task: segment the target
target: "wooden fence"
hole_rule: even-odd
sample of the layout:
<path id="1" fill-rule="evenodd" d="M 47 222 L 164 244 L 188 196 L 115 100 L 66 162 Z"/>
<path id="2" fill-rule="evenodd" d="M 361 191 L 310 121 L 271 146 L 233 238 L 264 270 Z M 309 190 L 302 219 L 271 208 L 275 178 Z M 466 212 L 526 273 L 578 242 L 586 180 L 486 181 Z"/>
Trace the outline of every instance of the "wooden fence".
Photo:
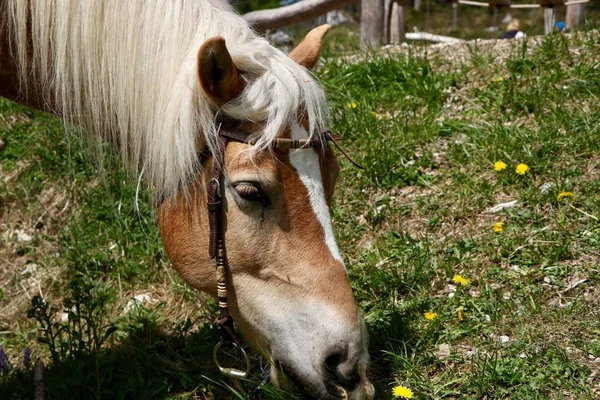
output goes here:
<path id="1" fill-rule="evenodd" d="M 494 15 L 494 20 L 493 25 L 497 26 L 497 15 L 499 10 L 504 9 L 529 9 L 544 8 L 544 33 L 549 34 L 554 29 L 555 19 L 555 12 L 557 8 L 566 6 L 569 11 L 569 7 L 573 7 L 577 15 L 574 19 L 567 17 L 567 28 L 574 28 L 578 26 L 583 16 L 580 6 L 594 0 L 540 0 L 539 3 L 523 4 L 512 4 L 510 0 L 489 0 L 486 2 L 482 1 L 464 0 L 446 0 L 445 3 L 450 3 L 453 9 L 452 28 L 456 31 L 457 23 L 458 5 L 481 7 L 489 8 L 493 9 Z M 385 13 L 384 19 L 383 38 L 383 42 L 387 44 L 392 43 L 400 43 L 406 40 L 405 31 L 405 22 L 406 8 L 408 4 L 408 0 L 383 0 Z"/>
<path id="2" fill-rule="evenodd" d="M 361 44 L 366 47 L 376 47 L 381 44 L 400 43 L 406 40 L 405 25 L 405 18 L 408 4 L 408 0 L 361 0 Z M 527 9 L 544 8 L 544 31 L 547 35 L 554 29 L 556 8 L 567 6 L 567 28 L 572 29 L 577 27 L 583 19 L 583 4 L 600 0 L 541 0 L 537 3 L 525 4 L 512 4 L 510 0 L 489 0 L 485 1 L 463 0 L 442 0 L 453 8 L 452 26 L 454 31 L 457 26 L 458 5 L 491 8 L 494 13 L 494 25 L 496 25 L 498 11 L 504 9 Z M 282 27 L 312 19 L 333 10 L 339 9 L 358 0 L 303 0 L 291 5 L 274 9 L 257 11 L 245 14 L 244 18 L 257 29 L 263 31 Z M 415 4 L 420 3 L 420 0 L 415 0 Z"/>

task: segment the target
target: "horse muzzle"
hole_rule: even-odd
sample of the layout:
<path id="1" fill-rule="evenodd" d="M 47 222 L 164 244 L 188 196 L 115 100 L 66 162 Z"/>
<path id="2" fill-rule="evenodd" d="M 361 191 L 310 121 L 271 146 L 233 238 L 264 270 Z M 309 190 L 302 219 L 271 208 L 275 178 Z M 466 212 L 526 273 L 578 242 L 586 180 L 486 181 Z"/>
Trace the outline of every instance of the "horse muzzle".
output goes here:
<path id="1" fill-rule="evenodd" d="M 356 369 L 354 373 L 346 377 L 341 377 L 333 375 L 330 373 L 325 373 L 320 382 L 318 378 L 307 378 L 315 373 L 311 371 L 309 372 L 302 370 L 299 374 L 281 362 L 275 362 L 271 372 L 271 380 L 277 386 L 301 394 L 306 398 L 315 399 L 337 400 L 341 399 L 350 400 L 372 400 L 374 397 L 374 389 L 366 375 L 367 363 L 361 363 Z"/>
<path id="2" fill-rule="evenodd" d="M 297 340 L 295 343 L 276 347 L 272 353 L 273 365 L 271 372 L 272 381 L 277 386 L 304 394 L 307 398 L 327 399 L 372 400 L 374 396 L 374 389 L 367 376 L 367 369 L 370 361 L 367 349 L 367 342 L 366 331 L 361 319 L 360 329 L 342 329 L 327 333 L 325 340 Z"/>

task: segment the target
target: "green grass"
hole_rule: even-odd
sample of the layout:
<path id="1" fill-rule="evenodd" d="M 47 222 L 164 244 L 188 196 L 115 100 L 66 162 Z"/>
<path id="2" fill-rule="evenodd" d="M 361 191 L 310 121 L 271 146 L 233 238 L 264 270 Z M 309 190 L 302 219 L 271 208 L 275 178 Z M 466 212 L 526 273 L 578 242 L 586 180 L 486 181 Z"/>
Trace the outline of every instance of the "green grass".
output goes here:
<path id="1" fill-rule="evenodd" d="M 600 254 L 600 100 L 600 41 L 596 33 L 575 36 L 553 35 L 509 47 L 501 56 L 472 45 L 465 62 L 449 61 L 441 52 L 424 57 L 412 50 L 388 55 L 362 54 L 352 62 L 331 57 L 318 71 L 332 104 L 332 130 L 343 137 L 342 144 L 366 170 L 356 170 L 344 158 L 333 211 L 338 241 L 347 261 L 355 294 L 371 335 L 372 377 L 380 399 L 391 399 L 391 388 L 400 384 L 411 388 L 418 399 L 593 399 L 599 397 L 600 329 L 598 314 Z M 0 211 L 3 235 L 0 244 L 0 343 L 6 350 L 14 368 L 0 377 L 0 393 L 10 393 L 9 398 L 33 398 L 33 366 L 23 366 L 20 357 L 25 346 L 47 362 L 46 379 L 47 398 L 232 398 L 232 392 L 211 363 L 211 350 L 219 335 L 208 324 L 217 310 L 214 301 L 191 291 L 171 269 L 161 246 L 149 194 L 142 193 L 139 211 L 135 207 L 135 182 L 126 177 L 117 159 L 108 151 L 102 172 L 96 169 L 76 137 L 65 136 L 60 123 L 51 117 L 4 101 L 0 103 L 0 159 L 4 178 L 0 182 Z M 148 292 L 154 300 L 126 315 L 122 311 L 129 297 Z M 291 396 L 267 387 L 262 398 L 287 399 Z M 490 207 L 516 199 L 517 206 L 490 214 Z M 457 273 L 469 279 L 466 286 L 455 285 L 452 280 Z M 574 201 L 556 199 L 562 190 L 575 193 Z M 53 324 L 53 315 L 66 309 L 69 318 Z M 531 167 L 523 177 L 514 172 L 519 162 Z M 31 241 L 17 241 L 19 228 L 33 236 Z M 494 162 L 502 160 L 508 165 L 504 171 L 494 172 Z M 254 383 L 263 379 L 256 356 Z M 41 290 L 48 302 L 31 304 Z M 505 223 L 502 233 L 492 229 L 496 221 Z M 29 265 L 37 263 L 37 272 L 21 273 Z M 432 322 L 423 317 L 428 311 L 438 314 Z"/>

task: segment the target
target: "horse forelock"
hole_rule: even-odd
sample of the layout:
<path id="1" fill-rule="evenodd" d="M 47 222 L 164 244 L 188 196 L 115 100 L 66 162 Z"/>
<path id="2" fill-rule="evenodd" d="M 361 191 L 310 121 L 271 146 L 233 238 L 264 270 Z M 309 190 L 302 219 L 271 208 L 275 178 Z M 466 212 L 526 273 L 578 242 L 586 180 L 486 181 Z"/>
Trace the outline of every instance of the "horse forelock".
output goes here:
<path id="1" fill-rule="evenodd" d="M 205 146 L 214 147 L 217 141 L 216 115 L 257 122 L 263 127 L 257 149 L 267 147 L 279 133 L 299 118 L 307 118 L 310 135 L 322 129 L 327 118 L 325 97 L 321 87 L 310 73 L 254 33 L 244 20 L 224 1 L 158 0 L 153 2 L 138 0 L 57 1 L 7 0 L 6 6 L 14 54 L 25 97 L 33 92 L 43 97 L 50 110 L 81 126 L 91 138 L 105 138 L 118 149 L 126 165 L 137 174 L 144 173 L 149 183 L 164 197 L 186 187 L 200 171 L 197 152 Z M 216 35 L 223 36 L 234 61 L 242 72 L 245 86 L 240 96 L 217 110 L 200 88 L 196 74 L 197 51 L 205 40 Z"/>

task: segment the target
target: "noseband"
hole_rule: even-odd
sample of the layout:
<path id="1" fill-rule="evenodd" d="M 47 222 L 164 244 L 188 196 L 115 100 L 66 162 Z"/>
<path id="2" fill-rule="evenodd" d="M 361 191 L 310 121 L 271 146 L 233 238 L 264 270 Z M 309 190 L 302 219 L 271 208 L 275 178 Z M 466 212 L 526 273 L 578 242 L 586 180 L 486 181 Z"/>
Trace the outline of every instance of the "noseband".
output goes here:
<path id="1" fill-rule="evenodd" d="M 213 356 L 216 365 L 223 374 L 231 378 L 236 385 L 242 392 L 246 392 L 239 380 L 247 377 L 250 369 L 249 359 L 240 342 L 235 332 L 233 319 L 228 310 L 227 291 L 227 283 L 228 265 L 224 230 L 225 217 L 223 208 L 224 186 L 224 158 L 227 144 L 232 141 L 256 146 L 258 140 L 257 136 L 230 123 L 222 123 L 219 128 L 219 140 L 214 155 L 207 146 L 200 155 L 200 162 L 204 163 L 212 156 L 214 157 L 212 170 L 207 185 L 207 198 L 209 218 L 209 255 L 216 263 L 217 294 L 219 307 L 219 314 L 214 323 L 221 329 L 221 341 L 214 347 Z M 324 149 L 329 141 L 333 143 L 352 164 L 362 169 L 364 168 L 357 163 L 338 145 L 330 131 L 326 131 L 309 139 L 298 139 L 276 138 L 270 146 L 271 149 L 288 150 L 317 148 Z M 224 367 L 220 364 L 218 356 L 223 344 L 232 344 L 242 353 L 246 366 L 245 370 Z"/>

